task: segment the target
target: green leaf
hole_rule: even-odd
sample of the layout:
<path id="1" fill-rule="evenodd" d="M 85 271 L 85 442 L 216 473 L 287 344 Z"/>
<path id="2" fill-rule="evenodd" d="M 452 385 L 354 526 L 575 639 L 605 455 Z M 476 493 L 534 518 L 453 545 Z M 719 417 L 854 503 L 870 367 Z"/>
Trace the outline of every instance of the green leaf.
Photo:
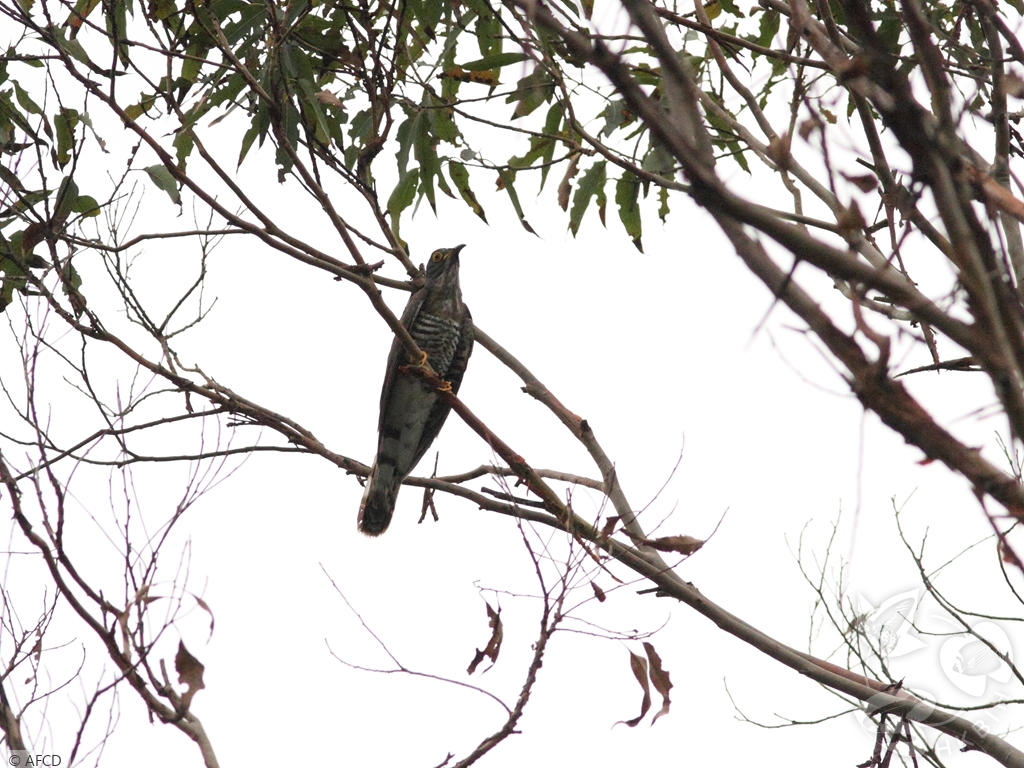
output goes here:
<path id="1" fill-rule="evenodd" d="M 585 212 L 593 197 L 599 197 L 599 204 L 606 178 L 606 161 L 598 161 L 584 173 L 573 196 L 573 200 L 570 212 L 570 230 L 575 237 Z"/>
<path id="2" fill-rule="evenodd" d="M 396 137 L 399 145 L 396 155 L 397 168 L 400 174 L 404 174 L 408 164 L 408 160 L 412 144 L 415 123 L 420 117 L 419 113 L 415 116 L 408 118 L 397 128 Z M 369 119 L 369 114 L 368 110 L 355 115 L 351 135 L 356 131 L 356 124 L 360 122 L 365 114 L 368 125 Z"/>
<path id="3" fill-rule="evenodd" d="M 546 118 L 543 130 L 545 134 L 552 135 L 559 135 L 564 115 L 564 107 L 561 101 L 556 101 L 549 109 Z M 552 141 L 546 145 L 540 157 L 544 163 L 541 169 L 541 173 L 540 188 L 542 189 L 545 183 L 549 171 L 556 146 L 556 142 Z"/>
<path id="4" fill-rule="evenodd" d="M 100 209 L 98 202 L 91 196 L 83 195 L 77 197 L 72 203 L 72 211 L 78 213 L 87 218 L 99 215 Z"/>
<path id="5" fill-rule="evenodd" d="M 514 187 L 515 173 L 512 171 L 502 169 L 498 171 L 499 175 L 499 187 L 505 190 L 509 196 L 511 202 L 520 222 L 524 229 L 532 234 L 537 234 L 525 218 L 517 193 Z"/>
<path id="6" fill-rule="evenodd" d="M 78 198 L 78 187 L 74 180 L 69 176 L 63 178 L 58 190 L 55 202 L 55 209 L 51 224 L 55 230 L 62 227 L 74 209 L 74 205 Z"/>
<path id="7" fill-rule="evenodd" d="M 527 55 L 521 52 L 509 52 L 501 53 L 499 52 L 461 65 L 462 69 L 469 71 L 480 71 L 494 69 L 499 69 L 506 66 L 519 63 L 528 59 Z"/>
<path id="8" fill-rule="evenodd" d="M 195 83 L 204 63 L 204 60 L 210 49 L 204 45 L 197 39 L 193 39 L 189 44 L 185 52 L 185 56 L 182 63 L 180 77 L 189 83 Z"/>
<path id="9" fill-rule="evenodd" d="M 18 103 L 28 112 L 42 116 L 44 111 L 36 104 L 16 81 L 12 81 Z"/>
<path id="10" fill-rule="evenodd" d="M 164 165 L 154 165 L 144 169 L 149 176 L 152 182 L 160 189 L 167 193 L 174 203 L 180 205 L 181 201 L 177 183 L 170 171 Z"/>
<path id="11" fill-rule="evenodd" d="M 529 115 L 541 105 L 550 99 L 554 92 L 554 82 L 542 67 L 537 67 L 532 73 L 520 79 L 515 90 L 506 99 L 506 103 L 516 102 L 516 106 L 513 112 L 513 119 Z"/>
<path id="12" fill-rule="evenodd" d="M 156 94 L 145 96 L 136 104 L 127 106 L 124 111 L 127 117 L 132 120 L 136 120 L 144 114 L 157 100 Z"/>
<path id="13" fill-rule="evenodd" d="M 0 257 L 0 271 L 4 276 L 0 283 L 0 313 L 12 302 L 14 291 L 25 292 L 27 282 L 25 277 L 14 274 L 12 270 L 17 268 L 14 262 L 10 258 Z"/>
<path id="14" fill-rule="evenodd" d="M 724 143 L 730 152 L 732 157 L 743 170 L 749 174 L 750 170 L 749 165 L 746 159 L 744 149 L 745 151 L 746 146 L 737 141 L 732 141 Z"/>
<path id="15" fill-rule="evenodd" d="M 149 14 L 154 20 L 163 21 L 178 11 L 173 0 L 149 0 Z"/>
<path id="16" fill-rule="evenodd" d="M 80 121 L 80 116 L 77 110 L 69 108 L 62 108 L 54 117 L 54 124 L 57 136 L 56 161 L 59 166 L 63 168 L 70 161 L 72 149 L 74 145 L 74 132 Z"/>
<path id="17" fill-rule="evenodd" d="M 878 27 L 877 32 L 888 52 L 894 55 L 898 55 L 900 47 L 899 42 L 900 35 L 903 29 L 903 22 L 901 18 L 894 16 L 881 22 Z"/>
<path id="18" fill-rule="evenodd" d="M 311 78 L 303 77 L 297 80 L 299 103 L 307 129 L 311 129 L 316 141 L 322 145 L 327 145 L 330 141 L 331 132 L 328 119 L 319 100 L 317 91 L 314 86 Z"/>
<path id="19" fill-rule="evenodd" d="M 65 281 L 64 288 L 66 294 L 70 295 L 71 292 L 80 290 L 82 283 L 82 278 L 78 272 L 69 261 L 64 268 L 64 277 Z"/>
<path id="20" fill-rule="evenodd" d="M 0 210 L 0 218 L 5 218 L 9 216 L 19 216 L 39 203 L 49 197 L 49 192 L 42 190 L 23 191 L 14 203 L 6 209 Z"/>
<path id="21" fill-rule="evenodd" d="M 480 8 L 480 15 L 477 21 L 475 32 L 476 38 L 481 56 L 487 57 L 501 52 L 502 42 L 503 37 L 501 23 L 497 15 L 491 12 L 489 8 Z"/>
<path id="22" fill-rule="evenodd" d="M 615 199 L 620 219 L 627 233 L 632 239 L 635 246 L 639 251 L 643 252 L 641 240 L 642 228 L 640 209 L 638 201 L 640 188 L 640 181 L 631 174 L 624 174 L 616 184 Z"/>
<path id="23" fill-rule="evenodd" d="M 64 35 L 64 28 L 50 26 L 47 30 L 52 35 L 54 43 L 62 50 L 76 60 L 83 64 L 90 67 L 95 66 L 88 56 L 84 49 L 78 41 L 74 39 L 67 39 Z"/>
<path id="24" fill-rule="evenodd" d="M 485 222 L 487 221 L 484 211 L 470 187 L 468 170 L 460 163 L 453 161 L 448 161 L 448 173 L 460 195 L 474 213 Z"/>
<path id="25" fill-rule="evenodd" d="M 259 126 L 254 122 L 252 126 L 247 130 L 242 139 L 239 158 L 236 166 L 240 166 L 260 130 Z"/>
<path id="26" fill-rule="evenodd" d="M 263 33 L 267 4 L 239 2 L 238 0 L 226 0 L 215 4 L 214 11 L 219 19 L 224 19 L 234 14 L 238 15 L 237 20 L 226 24 L 223 31 L 229 46 L 233 48 L 238 47 L 238 43 L 244 38 L 248 40 Z"/>
<path id="27" fill-rule="evenodd" d="M 421 112 L 414 121 L 413 151 L 420 168 L 420 191 L 427 199 L 432 209 L 436 211 L 436 199 L 434 185 L 434 178 L 440 172 L 440 162 L 436 149 L 436 139 L 430 130 L 430 122 L 425 113 Z"/>
<path id="28" fill-rule="evenodd" d="M 625 101 L 620 99 L 609 103 L 601 114 L 605 119 L 605 124 L 601 131 L 601 136 L 608 137 L 626 121 L 626 108 Z"/>
<path id="29" fill-rule="evenodd" d="M 5 166 L 0 163 L 0 180 L 7 184 L 11 189 L 17 192 L 24 192 L 25 188 L 18 176 Z"/>
<path id="30" fill-rule="evenodd" d="M 0 247 L 0 271 L 9 275 L 26 276 L 29 268 L 43 268 L 47 266 L 47 262 L 42 258 L 31 252 L 31 244 L 24 242 L 30 228 L 26 229 L 13 234 L 9 242 L 9 246 Z M 37 242 L 39 238 L 33 236 L 32 240 Z"/>
<path id="31" fill-rule="evenodd" d="M 649 65 L 642 63 L 635 68 L 633 73 L 636 81 L 643 85 L 648 85 L 656 87 L 661 85 L 661 73 L 660 68 L 656 69 L 651 69 Z"/>
<path id="32" fill-rule="evenodd" d="M 286 5 L 286 12 L 284 26 L 289 27 L 293 26 L 297 20 L 305 14 L 310 8 L 309 0 L 294 0 Z"/>
<path id="33" fill-rule="evenodd" d="M 776 10 L 767 10 L 762 13 L 759 26 L 759 34 L 753 41 L 764 47 L 769 47 L 779 29 L 781 19 L 780 12 Z"/>
<path id="34" fill-rule="evenodd" d="M 424 103 L 428 108 L 426 112 L 430 125 L 430 130 L 437 141 L 443 141 L 457 145 L 460 134 L 454 119 L 454 112 L 452 108 L 441 102 L 428 92 L 425 97 Z"/>
<path id="35" fill-rule="evenodd" d="M 516 170 L 520 170 L 531 167 L 537 160 L 546 155 L 550 156 L 553 152 L 554 140 L 543 136 L 531 136 L 529 142 L 529 149 L 524 155 L 509 158 L 508 165 Z"/>
<path id="36" fill-rule="evenodd" d="M 387 209 L 391 220 L 391 224 L 397 234 L 399 230 L 399 222 L 401 213 L 412 204 L 415 197 L 419 173 L 414 169 L 403 174 L 388 200 Z"/>
<path id="37" fill-rule="evenodd" d="M 4 122 L 9 121 L 29 135 L 36 136 L 31 125 L 23 114 L 14 105 L 10 98 L 10 92 L 0 92 L 0 125 L 4 125 Z M 1 119 L 6 117 L 6 121 Z"/>
<path id="38" fill-rule="evenodd" d="M 107 32 L 111 41 L 117 41 L 117 56 L 122 65 L 127 65 L 129 61 L 129 49 L 125 41 L 127 24 L 126 15 L 126 0 L 113 0 L 112 9 L 105 4 L 103 14 L 106 24 Z"/>
<path id="39" fill-rule="evenodd" d="M 191 128 L 187 127 L 183 127 L 178 130 L 172 143 L 176 151 L 176 155 L 179 167 L 184 169 L 187 158 L 191 153 L 194 147 L 194 134 Z"/>

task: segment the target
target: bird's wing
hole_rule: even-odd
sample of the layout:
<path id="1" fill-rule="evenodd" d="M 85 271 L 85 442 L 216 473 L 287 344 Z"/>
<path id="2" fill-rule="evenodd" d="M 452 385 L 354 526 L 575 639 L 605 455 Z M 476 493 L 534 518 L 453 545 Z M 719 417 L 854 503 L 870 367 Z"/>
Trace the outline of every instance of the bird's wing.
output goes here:
<path id="1" fill-rule="evenodd" d="M 398 367 L 409 362 L 408 355 L 404 346 L 398 337 L 394 335 L 387 362 L 385 376 L 381 392 L 378 432 L 383 428 L 385 413 L 385 404 L 388 400 L 388 395 L 398 374 Z M 412 294 L 406 306 L 400 319 L 401 324 L 407 329 L 411 328 L 413 320 L 420 310 L 425 300 L 427 291 L 422 288 Z"/>
<path id="2" fill-rule="evenodd" d="M 453 394 L 458 392 L 471 354 L 474 342 L 474 327 L 468 308 L 464 308 L 464 315 L 460 329 L 459 339 L 451 362 L 442 377 L 450 382 Z M 434 403 L 426 419 L 420 440 L 415 452 L 415 466 L 439 433 L 450 411 L 450 406 L 439 396 Z"/>
<path id="3" fill-rule="evenodd" d="M 464 307 L 464 316 L 460 332 L 459 340 L 453 357 L 444 378 L 450 382 L 453 393 L 457 393 L 462 381 L 474 343 L 474 326 L 468 307 Z"/>

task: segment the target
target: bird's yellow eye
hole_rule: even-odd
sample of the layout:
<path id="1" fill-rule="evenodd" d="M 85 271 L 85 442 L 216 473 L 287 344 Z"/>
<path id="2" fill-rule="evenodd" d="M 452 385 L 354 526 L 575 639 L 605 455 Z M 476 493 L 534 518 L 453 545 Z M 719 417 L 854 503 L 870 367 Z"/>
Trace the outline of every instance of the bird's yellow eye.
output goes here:
<path id="1" fill-rule="evenodd" d="M 438 262 L 442 260 L 445 256 L 445 252 L 439 249 L 433 252 L 431 256 L 431 261 Z"/>

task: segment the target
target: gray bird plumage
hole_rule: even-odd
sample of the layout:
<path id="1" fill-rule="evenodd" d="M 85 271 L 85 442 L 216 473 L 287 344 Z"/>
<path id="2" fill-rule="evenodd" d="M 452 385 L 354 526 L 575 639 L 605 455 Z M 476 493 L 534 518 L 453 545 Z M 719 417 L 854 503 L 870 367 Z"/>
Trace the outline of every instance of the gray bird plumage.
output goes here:
<path id="1" fill-rule="evenodd" d="M 395 337 L 390 350 L 381 396 L 377 453 L 360 506 L 358 525 L 362 532 L 372 536 L 383 533 L 390 522 L 401 483 L 415 467 L 438 434 L 449 412 L 450 408 L 432 387 L 413 373 L 400 371 L 400 367 L 414 364 L 401 342 Z M 427 356 L 429 364 L 440 377 L 450 382 L 453 393 L 458 392 L 473 345 L 473 324 L 469 310 L 463 302 L 458 278 L 460 246 L 436 250 L 428 261 L 424 286 L 411 297 L 400 321 Z"/>

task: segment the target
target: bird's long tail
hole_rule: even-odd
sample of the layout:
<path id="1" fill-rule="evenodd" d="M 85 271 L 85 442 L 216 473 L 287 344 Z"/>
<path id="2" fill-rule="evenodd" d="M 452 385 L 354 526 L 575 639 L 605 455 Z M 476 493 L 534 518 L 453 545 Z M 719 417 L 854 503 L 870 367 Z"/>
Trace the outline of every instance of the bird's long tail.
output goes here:
<path id="1" fill-rule="evenodd" d="M 396 499 L 398 485 L 393 482 L 391 477 L 382 477 L 388 472 L 380 472 L 381 468 L 375 465 L 371 471 L 361 502 L 358 519 L 358 527 L 361 532 L 370 536 L 376 536 L 381 534 L 387 529 L 392 517 Z"/>

